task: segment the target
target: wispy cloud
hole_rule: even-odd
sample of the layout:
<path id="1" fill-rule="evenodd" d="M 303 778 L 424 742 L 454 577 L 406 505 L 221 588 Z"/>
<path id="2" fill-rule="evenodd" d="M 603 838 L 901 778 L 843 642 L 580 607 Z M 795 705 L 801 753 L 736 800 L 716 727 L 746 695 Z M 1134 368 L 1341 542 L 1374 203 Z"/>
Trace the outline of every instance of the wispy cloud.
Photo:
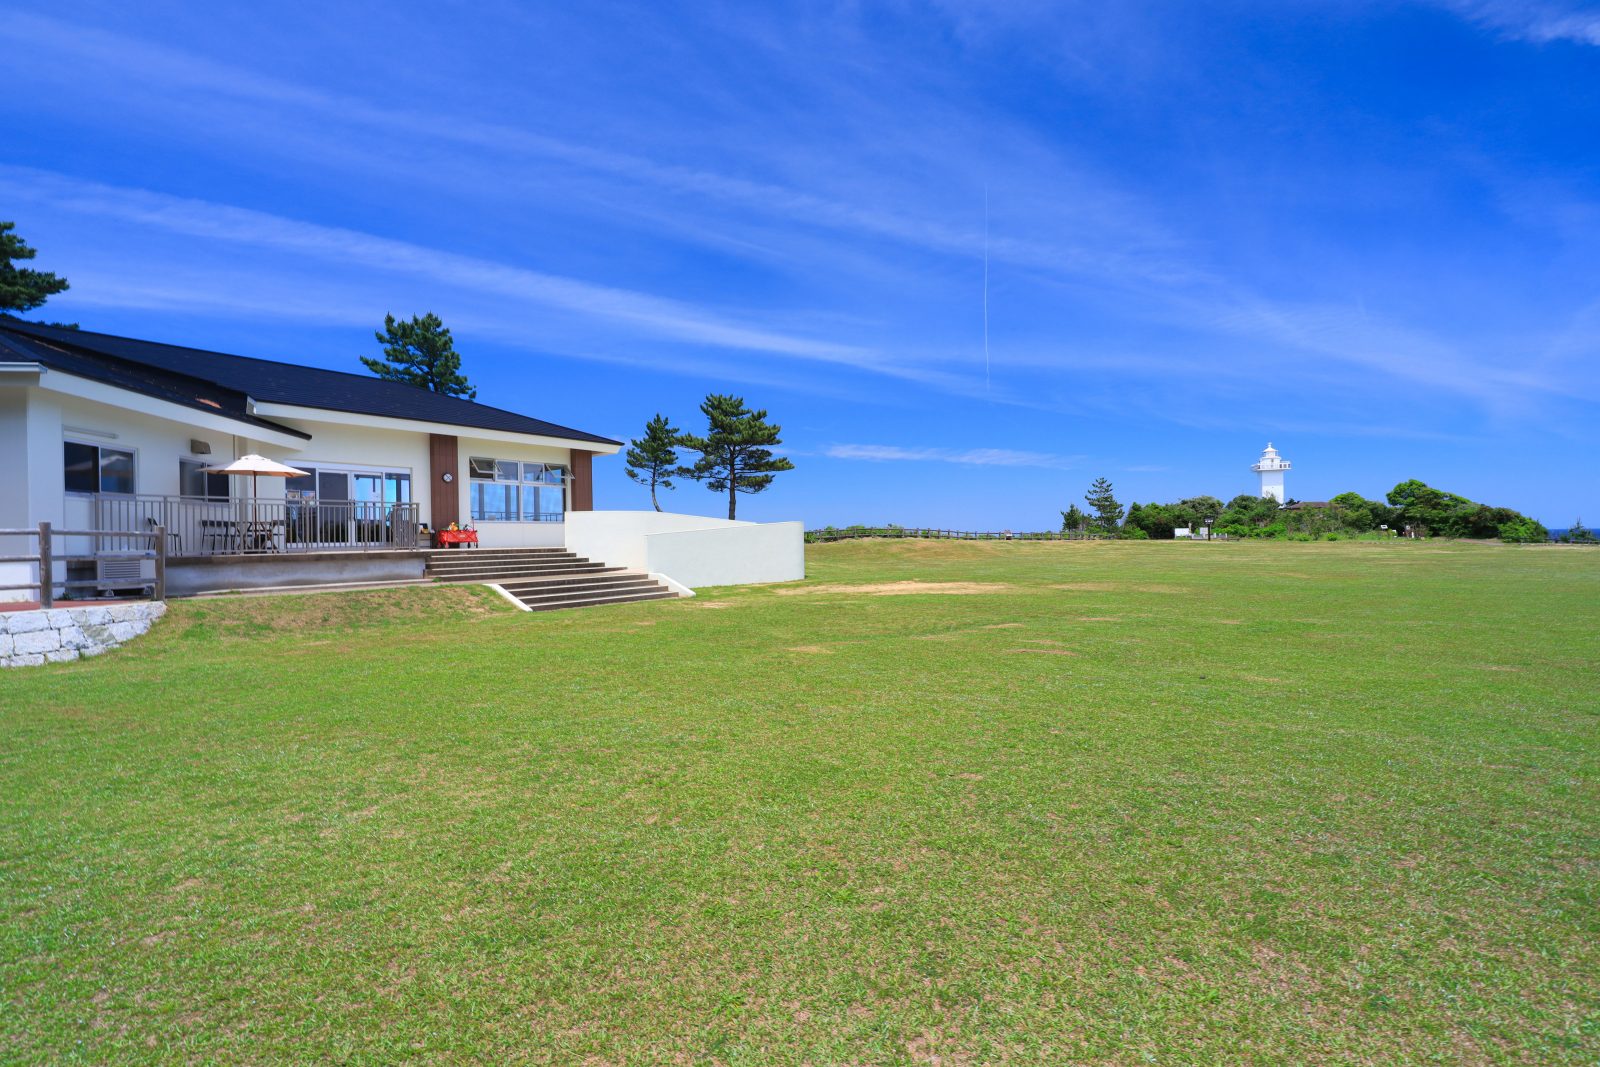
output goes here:
<path id="1" fill-rule="evenodd" d="M 1600 14 L 1593 7 L 1548 0 L 1440 0 L 1445 7 L 1473 21 L 1512 39 L 1541 43 L 1564 41 L 1600 46 Z"/>
<path id="2" fill-rule="evenodd" d="M 536 157 L 676 193 L 754 209 L 768 217 L 888 240 L 928 252 L 965 257 L 987 254 L 994 260 L 1056 275 L 1166 284 L 1205 280 L 1205 271 L 1171 254 L 1174 238 L 1153 223 L 1149 209 L 1057 160 L 1033 159 L 1032 164 L 1048 166 L 1058 202 L 1082 205 L 1072 215 L 1076 228 L 1117 237 L 1113 242 L 1046 239 L 1035 225 L 1026 237 L 1000 232 L 986 235 L 979 221 L 980 186 L 970 188 L 969 224 L 963 225 L 890 205 L 882 196 L 865 203 L 704 167 L 662 162 L 642 155 L 541 133 L 522 126 L 459 115 L 377 105 L 358 97 L 326 92 L 212 60 L 175 48 L 34 14 L 16 13 L 0 23 L 0 34 L 32 48 L 48 47 L 91 64 L 100 72 L 119 71 L 137 79 L 143 89 L 156 86 L 298 111 L 383 134 L 469 147 L 495 157 Z"/>
<path id="3" fill-rule="evenodd" d="M 823 454 L 831 458 L 880 462 L 924 462 L 970 466 L 1043 468 L 1050 469 L 1074 469 L 1081 466 L 1086 456 L 993 448 L 954 449 L 938 447 L 914 447 L 861 444 L 835 444 L 824 449 Z"/>
<path id="4" fill-rule="evenodd" d="M 239 207 L 81 181 L 46 172 L 0 165 L 0 195 L 15 201 L 37 199 L 74 212 L 112 218 L 198 238 L 255 246 L 379 271 L 416 276 L 455 288 L 466 288 L 628 324 L 653 335 L 706 345 L 856 365 L 872 364 L 872 352 L 862 347 L 776 333 L 735 322 L 672 299 L 591 283 L 343 228 L 323 226 Z"/>

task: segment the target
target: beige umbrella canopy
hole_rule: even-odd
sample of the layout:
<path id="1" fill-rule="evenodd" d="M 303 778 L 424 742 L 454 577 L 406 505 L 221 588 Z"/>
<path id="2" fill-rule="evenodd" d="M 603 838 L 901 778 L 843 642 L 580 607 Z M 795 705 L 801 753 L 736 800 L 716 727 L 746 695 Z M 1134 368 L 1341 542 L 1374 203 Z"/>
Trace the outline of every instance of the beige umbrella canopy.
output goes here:
<path id="1" fill-rule="evenodd" d="M 204 473 L 217 473 L 233 476 L 251 475 L 252 479 L 252 493 L 250 503 L 250 520 L 249 533 L 244 536 L 252 539 L 259 538 L 261 534 L 257 526 L 257 481 L 260 476 L 288 478 L 292 477 L 309 476 L 310 472 L 300 470 L 255 454 L 248 454 L 225 465 L 202 468 Z M 247 540 L 247 545 L 254 543 L 260 548 L 259 542 Z"/>
<path id="2" fill-rule="evenodd" d="M 310 472 L 300 470 L 256 454 L 248 454 L 225 465 L 201 468 L 203 472 L 230 475 L 249 475 L 253 477 L 252 496 L 254 498 L 256 486 L 255 479 L 260 476 L 279 477 L 283 478 L 309 476 Z"/>

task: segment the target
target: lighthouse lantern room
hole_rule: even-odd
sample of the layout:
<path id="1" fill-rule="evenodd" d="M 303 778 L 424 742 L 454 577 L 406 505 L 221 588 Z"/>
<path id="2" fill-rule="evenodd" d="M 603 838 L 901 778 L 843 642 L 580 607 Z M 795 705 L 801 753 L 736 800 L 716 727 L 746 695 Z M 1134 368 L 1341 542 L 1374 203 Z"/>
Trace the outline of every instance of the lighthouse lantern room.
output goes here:
<path id="1" fill-rule="evenodd" d="M 1251 469 L 1259 474 L 1260 482 L 1260 496 L 1274 498 L 1280 505 L 1285 501 L 1284 472 L 1291 468 L 1290 462 L 1282 458 L 1270 442 Z"/>

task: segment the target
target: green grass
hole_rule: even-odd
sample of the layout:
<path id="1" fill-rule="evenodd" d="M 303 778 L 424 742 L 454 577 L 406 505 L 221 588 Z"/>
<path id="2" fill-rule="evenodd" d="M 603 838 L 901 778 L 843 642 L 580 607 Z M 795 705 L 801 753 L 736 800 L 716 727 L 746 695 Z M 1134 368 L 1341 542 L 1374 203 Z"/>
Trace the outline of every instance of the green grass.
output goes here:
<path id="1" fill-rule="evenodd" d="M 0 1061 L 743 1063 L 1595 1063 L 1600 1054 L 1597 729 L 1600 724 L 1600 555 L 1568 549 L 1436 544 L 844 543 L 811 547 L 806 586 L 717 590 L 693 600 L 528 616 L 475 589 L 178 602 L 152 635 L 99 660 L 0 674 Z M 976 583 L 966 595 L 869 593 L 850 587 L 910 581 Z"/>

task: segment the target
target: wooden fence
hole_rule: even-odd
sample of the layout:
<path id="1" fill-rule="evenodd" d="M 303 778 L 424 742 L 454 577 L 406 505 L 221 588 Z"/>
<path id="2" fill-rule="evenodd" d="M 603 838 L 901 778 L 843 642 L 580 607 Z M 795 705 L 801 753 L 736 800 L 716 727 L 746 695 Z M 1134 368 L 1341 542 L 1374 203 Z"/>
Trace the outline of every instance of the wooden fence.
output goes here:
<path id="1" fill-rule="evenodd" d="M 965 531 L 944 529 L 889 527 L 824 528 L 805 532 L 807 542 L 828 542 L 851 539 L 878 538 L 1029 541 L 1098 540 L 1107 538 L 1105 534 L 1083 531 L 1059 532 Z"/>
<path id="2" fill-rule="evenodd" d="M 50 522 L 41 522 L 36 529 L 0 529 L 0 538 L 16 537 L 37 539 L 37 551 L 32 554 L 0 556 L 0 563 L 28 563 L 37 565 L 37 582 L 16 582 L 0 577 L 0 588 L 38 590 L 40 607 L 47 608 L 54 606 L 54 588 L 61 587 L 69 596 L 72 588 L 89 587 L 98 590 L 147 590 L 152 601 L 165 601 L 167 549 L 168 537 L 164 526 L 156 525 L 143 531 L 55 530 Z M 99 578 L 62 581 L 53 581 L 54 564 L 58 562 L 111 561 L 118 560 L 154 560 L 154 579 L 139 579 L 132 581 L 110 580 Z M 57 553 L 56 539 L 63 537 L 89 537 L 96 548 L 88 555 Z M 98 547 L 104 540 L 147 542 L 153 547 L 140 551 L 124 550 L 100 551 Z"/>

